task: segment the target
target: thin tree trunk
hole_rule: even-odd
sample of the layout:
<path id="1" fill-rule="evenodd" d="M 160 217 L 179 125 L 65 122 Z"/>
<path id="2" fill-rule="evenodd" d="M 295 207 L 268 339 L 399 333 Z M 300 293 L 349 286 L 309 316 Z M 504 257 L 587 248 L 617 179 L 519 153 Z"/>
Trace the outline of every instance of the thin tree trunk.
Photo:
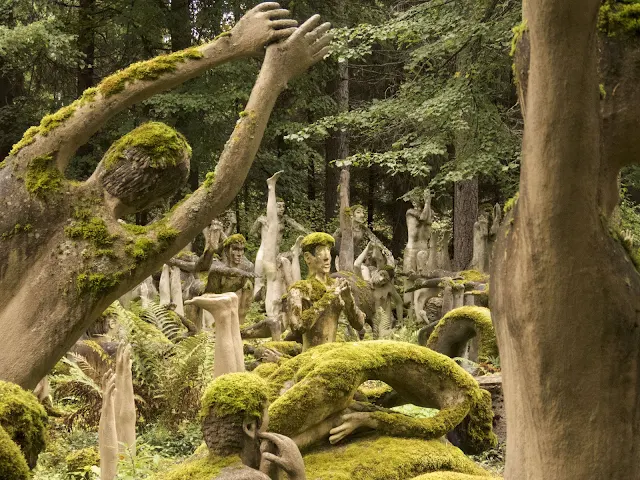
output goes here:
<path id="1" fill-rule="evenodd" d="M 339 256 L 340 254 L 340 270 L 352 272 L 354 263 L 353 219 L 350 210 L 350 172 L 348 168 L 343 168 L 340 177 L 340 187 L 339 191 L 340 197 L 340 224 L 341 238 Z"/>
<path id="2" fill-rule="evenodd" d="M 472 259 L 473 255 L 473 238 L 474 224 L 478 216 L 478 178 L 459 182 L 454 185 L 454 205 L 453 226 L 454 248 L 454 269 L 463 270 L 468 266 Z"/>
<path id="3" fill-rule="evenodd" d="M 374 200 L 376 180 L 377 168 L 373 165 L 367 169 L 368 176 L 367 181 L 367 223 L 370 229 L 373 225 L 375 204 Z"/>
<path id="4" fill-rule="evenodd" d="M 325 221 L 329 222 L 335 215 L 338 198 L 337 193 L 337 189 L 339 177 L 338 168 L 332 164 L 333 161 L 343 159 L 349 155 L 348 140 L 347 132 L 336 130 L 326 142 L 325 183 Z M 338 64 L 335 98 L 338 106 L 338 112 L 344 112 L 349 110 L 349 75 L 348 64 L 346 61 Z"/>
<path id="5" fill-rule="evenodd" d="M 78 13 L 79 17 L 78 42 L 78 46 L 84 57 L 84 64 L 78 69 L 77 82 L 77 97 L 81 96 L 84 90 L 94 86 L 95 39 L 95 30 L 94 26 L 95 16 L 95 0 L 80 0 Z"/>

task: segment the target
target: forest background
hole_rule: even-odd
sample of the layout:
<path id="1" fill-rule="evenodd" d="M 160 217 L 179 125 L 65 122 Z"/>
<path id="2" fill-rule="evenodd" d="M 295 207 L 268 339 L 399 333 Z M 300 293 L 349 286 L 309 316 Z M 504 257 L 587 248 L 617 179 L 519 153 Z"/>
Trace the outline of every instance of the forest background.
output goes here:
<path id="1" fill-rule="evenodd" d="M 337 225 L 339 169 L 344 166 L 351 168 L 351 203 L 367 207 L 369 225 L 397 257 L 406 243 L 405 211 L 411 206 L 401 196 L 416 187 L 432 189 L 437 228 L 454 230 L 450 251 L 456 268 L 464 269 L 471 256 L 473 222 L 496 203 L 503 204 L 517 192 L 523 124 L 512 71 L 511 42 L 521 18 L 521 0 L 285 0 L 279 2 L 301 20 L 317 12 L 339 29 L 331 58 L 291 85 L 279 100 L 260 150 L 242 190 L 232 206 L 238 216 L 238 231 L 247 235 L 255 219 L 262 214 L 266 204 L 266 179 L 279 169 L 286 171 L 277 192 L 287 203 L 288 214 L 314 230 L 334 231 Z M 29 126 L 38 124 L 42 116 L 70 103 L 109 74 L 132 63 L 202 43 L 230 29 L 236 19 L 258 2 L 233 0 L 0 0 L 0 152 L 4 158 Z M 221 66 L 171 91 L 159 95 L 118 115 L 103 128 L 72 162 L 66 175 L 77 180 L 87 179 L 112 142 L 147 120 L 164 121 L 185 135 L 193 148 L 190 177 L 183 193 L 194 191 L 214 165 L 246 102 L 261 63 L 250 59 Z M 640 240 L 640 221 L 636 213 L 640 176 L 634 168 L 622 173 L 621 227 Z M 136 223 L 148 224 L 157 212 L 151 211 L 137 215 Z M 255 241 L 249 244 L 250 253 L 258 247 Z"/>

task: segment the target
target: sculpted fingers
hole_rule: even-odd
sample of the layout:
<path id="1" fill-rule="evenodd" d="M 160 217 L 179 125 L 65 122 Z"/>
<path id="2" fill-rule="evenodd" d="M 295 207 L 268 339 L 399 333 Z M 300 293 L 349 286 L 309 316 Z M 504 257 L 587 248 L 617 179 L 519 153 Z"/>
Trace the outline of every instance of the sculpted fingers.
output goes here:
<path id="1" fill-rule="evenodd" d="M 292 19 L 285 19 L 281 20 L 276 20 L 271 22 L 270 25 L 273 28 L 277 30 L 282 29 L 296 27 L 298 26 L 298 22 L 296 20 Z"/>
<path id="2" fill-rule="evenodd" d="M 256 6 L 253 10 L 257 12 L 264 12 L 277 9 L 280 9 L 280 4 L 277 2 L 265 2 Z"/>
<path id="3" fill-rule="evenodd" d="M 285 466 L 283 459 L 274 454 L 267 452 L 263 453 L 262 452 L 262 456 L 263 460 L 271 462 L 284 468 Z"/>
<path id="4" fill-rule="evenodd" d="M 323 35 L 330 30 L 331 26 L 330 22 L 326 22 L 321 25 L 310 32 L 306 34 L 306 38 L 312 43 L 322 38 Z"/>
<path id="5" fill-rule="evenodd" d="M 268 11 L 265 15 L 271 20 L 284 19 L 289 19 L 291 15 L 291 11 L 284 9 L 279 9 L 277 10 Z M 295 23 L 297 27 L 297 21 L 293 20 Z"/>
<path id="6" fill-rule="evenodd" d="M 297 31 L 293 34 L 291 39 L 301 37 L 314 30 L 320 21 L 320 15 L 316 14 L 311 17 L 299 27 Z"/>
<path id="7" fill-rule="evenodd" d="M 292 441 L 291 439 L 283 435 L 274 433 L 264 432 L 259 434 L 261 438 L 266 439 L 270 441 L 274 444 L 280 449 L 286 448 Z"/>

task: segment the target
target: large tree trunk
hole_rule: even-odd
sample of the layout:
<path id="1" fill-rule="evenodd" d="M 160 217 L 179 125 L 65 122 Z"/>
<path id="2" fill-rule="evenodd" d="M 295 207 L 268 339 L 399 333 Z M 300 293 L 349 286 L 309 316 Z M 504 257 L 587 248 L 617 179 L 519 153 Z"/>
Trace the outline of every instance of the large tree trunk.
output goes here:
<path id="1" fill-rule="evenodd" d="M 621 245 L 611 236 L 608 223 L 614 205 L 617 171 L 625 164 L 638 159 L 638 110 L 628 106 L 638 104 L 638 58 L 615 69 L 618 79 L 605 78 L 604 86 L 608 94 L 600 112 L 596 24 L 600 0 L 527 0 L 524 13 L 529 32 L 526 46 L 528 61 L 524 66 L 517 57 L 519 78 L 520 92 L 526 112 L 519 200 L 503 224 L 494 254 L 491 303 L 501 357 L 509 438 L 505 476 L 507 480 L 636 479 L 640 470 L 640 325 L 640 276 Z M 635 134 L 618 138 L 620 132 L 630 133 L 635 128 Z M 632 42 L 637 56 L 638 41 Z"/>
<path id="2" fill-rule="evenodd" d="M 78 47 L 85 57 L 83 58 L 84 64 L 78 69 L 77 84 L 77 95 L 78 97 L 87 89 L 94 86 L 95 39 L 95 29 L 94 25 L 95 17 L 95 0 L 80 0 L 78 13 L 79 17 L 78 42 Z"/>
<path id="3" fill-rule="evenodd" d="M 457 270 L 465 270 L 473 258 L 473 240 L 474 224 L 478 216 L 478 178 L 474 179 L 456 182 L 454 188 L 454 205 L 453 226 L 454 248 L 454 256 L 453 267 Z"/>

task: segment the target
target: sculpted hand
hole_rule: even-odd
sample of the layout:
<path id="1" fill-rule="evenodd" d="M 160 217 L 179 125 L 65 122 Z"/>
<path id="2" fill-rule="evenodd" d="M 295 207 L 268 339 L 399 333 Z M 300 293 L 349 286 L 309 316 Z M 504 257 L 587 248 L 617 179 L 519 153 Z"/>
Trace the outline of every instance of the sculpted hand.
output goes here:
<path id="1" fill-rule="evenodd" d="M 281 9 L 277 2 L 264 2 L 249 10 L 239 21 L 231 31 L 231 36 L 232 40 L 242 52 L 249 56 L 261 56 L 264 52 L 264 47 L 269 44 L 283 40 L 287 38 L 296 31 L 297 21 L 289 18 L 290 14 L 289 10 Z"/>
<path id="2" fill-rule="evenodd" d="M 271 349 L 265 349 L 264 353 L 262 354 L 261 359 L 263 362 L 270 363 L 277 363 L 281 359 L 282 355 L 281 353 L 275 350 Z"/>
<path id="3" fill-rule="evenodd" d="M 263 471 L 269 462 L 273 463 L 284 470 L 288 476 L 290 480 L 303 480 L 306 478 L 303 459 L 297 446 L 293 440 L 283 435 L 263 432 L 265 433 L 259 433 L 259 437 L 270 442 L 277 447 L 278 455 L 265 451 L 268 443 L 264 441 L 261 447 L 262 457 L 261 471 Z"/>
<path id="4" fill-rule="evenodd" d="M 295 244 L 291 247 L 291 251 L 294 255 L 298 255 L 299 256 L 302 250 L 302 243 L 305 237 L 301 235 L 297 237 Z"/>
<path id="5" fill-rule="evenodd" d="M 329 52 L 329 45 L 333 37 L 329 30 L 331 26 L 328 22 L 320 25 L 320 15 L 314 15 L 302 25 L 286 40 L 268 47 L 265 59 L 265 65 L 273 76 L 281 83 L 283 88 L 289 80 L 301 74 L 313 65 L 324 58 Z"/>
<path id="6" fill-rule="evenodd" d="M 343 415 L 342 418 L 343 423 L 337 427 L 330 430 L 330 436 L 329 440 L 332 445 L 340 441 L 349 435 L 358 428 L 365 427 L 376 428 L 372 422 L 368 412 L 358 412 Z"/>

